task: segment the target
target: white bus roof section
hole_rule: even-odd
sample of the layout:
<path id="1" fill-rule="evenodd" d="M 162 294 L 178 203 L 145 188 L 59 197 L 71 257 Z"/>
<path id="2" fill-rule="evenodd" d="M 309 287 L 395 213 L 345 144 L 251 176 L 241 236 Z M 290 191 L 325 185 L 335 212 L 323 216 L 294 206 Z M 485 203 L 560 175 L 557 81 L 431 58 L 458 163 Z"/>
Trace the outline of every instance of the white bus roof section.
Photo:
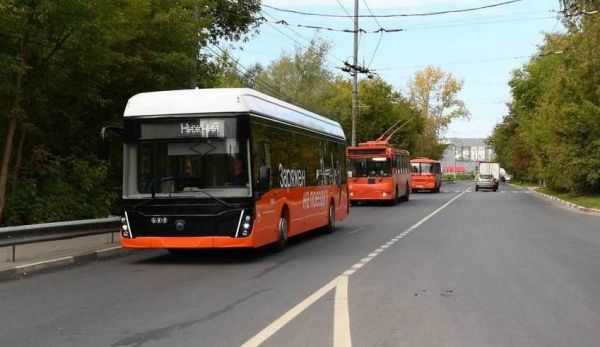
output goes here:
<path id="1" fill-rule="evenodd" d="M 175 117 L 184 115 L 197 114 L 242 113 L 253 113 L 274 120 L 341 138 L 345 138 L 343 131 L 339 123 L 301 108 L 248 88 L 216 88 L 212 89 L 194 89 L 152 92 L 138 94 L 130 98 L 124 112 L 124 117 L 165 116 Z"/>

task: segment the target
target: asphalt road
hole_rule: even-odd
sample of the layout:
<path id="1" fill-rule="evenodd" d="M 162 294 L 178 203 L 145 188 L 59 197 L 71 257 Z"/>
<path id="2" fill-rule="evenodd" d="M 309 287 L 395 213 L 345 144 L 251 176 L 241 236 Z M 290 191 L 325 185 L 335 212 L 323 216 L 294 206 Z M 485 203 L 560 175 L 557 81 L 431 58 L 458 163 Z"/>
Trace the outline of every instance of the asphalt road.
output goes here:
<path id="1" fill-rule="evenodd" d="M 272 346 L 323 346 L 352 344 L 356 346 L 600 346 L 600 217 L 562 208 L 523 190 L 502 186 L 499 192 L 464 192 L 470 184 L 443 185 L 441 194 L 414 194 L 409 202 L 393 206 L 360 206 L 352 208 L 351 215 L 332 235 L 311 234 L 294 240 L 287 250 L 278 254 L 267 252 L 201 252 L 188 259 L 175 259 L 161 251 L 141 251 L 133 255 L 33 276 L 25 279 L 0 283 L 0 346 L 237 346 L 242 344 Z"/>

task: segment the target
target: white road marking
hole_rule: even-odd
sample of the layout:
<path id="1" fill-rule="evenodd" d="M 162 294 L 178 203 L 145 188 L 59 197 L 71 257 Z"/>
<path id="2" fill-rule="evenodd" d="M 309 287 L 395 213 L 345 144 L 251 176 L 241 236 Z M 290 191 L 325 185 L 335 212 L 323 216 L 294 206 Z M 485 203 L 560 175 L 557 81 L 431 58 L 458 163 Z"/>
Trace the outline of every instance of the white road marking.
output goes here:
<path id="1" fill-rule="evenodd" d="M 348 298 L 348 276 L 339 276 L 335 292 L 334 317 L 334 322 L 333 347 L 349 347 L 353 344 L 351 343 L 350 324 Z"/>
<path id="2" fill-rule="evenodd" d="M 258 346 L 265 341 L 292 320 L 335 287 L 338 285 L 339 277 L 336 278 L 319 289 L 301 302 L 285 313 L 257 334 L 242 345 L 242 347 L 251 347 Z"/>
<path id="3" fill-rule="evenodd" d="M 333 346 L 351 346 L 351 339 L 348 304 L 348 277 L 352 275 L 366 264 L 365 259 L 370 258 L 369 260 L 378 255 L 390 246 L 387 243 L 382 245 L 362 260 L 322 287 L 278 318 L 258 333 L 243 344 L 242 347 L 254 347 L 260 345 L 313 304 L 334 288 L 336 288 L 334 311 L 334 327 Z M 469 188 L 447 202 L 443 205 L 426 216 L 398 235 L 398 237 L 403 236 L 413 231 L 453 202 L 469 191 Z"/>
<path id="4" fill-rule="evenodd" d="M 73 262 L 73 258 L 72 256 L 68 256 L 66 257 L 62 257 L 49 260 L 42 261 L 31 263 L 15 266 L 16 269 L 21 269 L 31 267 L 57 262 Z"/>

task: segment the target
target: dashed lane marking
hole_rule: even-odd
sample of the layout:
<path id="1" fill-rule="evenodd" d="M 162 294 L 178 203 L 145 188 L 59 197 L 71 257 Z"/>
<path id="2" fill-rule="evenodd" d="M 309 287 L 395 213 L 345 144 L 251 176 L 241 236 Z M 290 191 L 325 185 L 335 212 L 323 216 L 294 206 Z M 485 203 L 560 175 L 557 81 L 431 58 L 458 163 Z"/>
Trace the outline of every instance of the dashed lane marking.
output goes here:
<path id="1" fill-rule="evenodd" d="M 351 340 L 350 325 L 348 303 L 348 281 L 349 277 L 396 242 L 416 229 L 460 197 L 470 191 L 467 189 L 402 232 L 382 245 L 338 276 L 285 313 L 243 344 L 242 347 L 252 347 L 259 346 L 313 304 L 333 289 L 335 289 L 334 322 L 333 346 L 338 347 L 351 347 Z"/>

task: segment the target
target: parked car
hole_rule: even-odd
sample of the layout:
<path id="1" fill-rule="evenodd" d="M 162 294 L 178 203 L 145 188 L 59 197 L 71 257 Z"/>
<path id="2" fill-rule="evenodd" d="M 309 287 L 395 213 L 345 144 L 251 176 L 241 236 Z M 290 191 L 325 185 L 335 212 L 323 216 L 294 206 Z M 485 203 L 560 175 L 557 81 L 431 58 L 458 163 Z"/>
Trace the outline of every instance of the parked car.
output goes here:
<path id="1" fill-rule="evenodd" d="M 480 189 L 491 189 L 495 192 L 498 188 L 498 180 L 491 174 L 478 174 L 475 179 L 475 190 L 477 191 Z"/>

